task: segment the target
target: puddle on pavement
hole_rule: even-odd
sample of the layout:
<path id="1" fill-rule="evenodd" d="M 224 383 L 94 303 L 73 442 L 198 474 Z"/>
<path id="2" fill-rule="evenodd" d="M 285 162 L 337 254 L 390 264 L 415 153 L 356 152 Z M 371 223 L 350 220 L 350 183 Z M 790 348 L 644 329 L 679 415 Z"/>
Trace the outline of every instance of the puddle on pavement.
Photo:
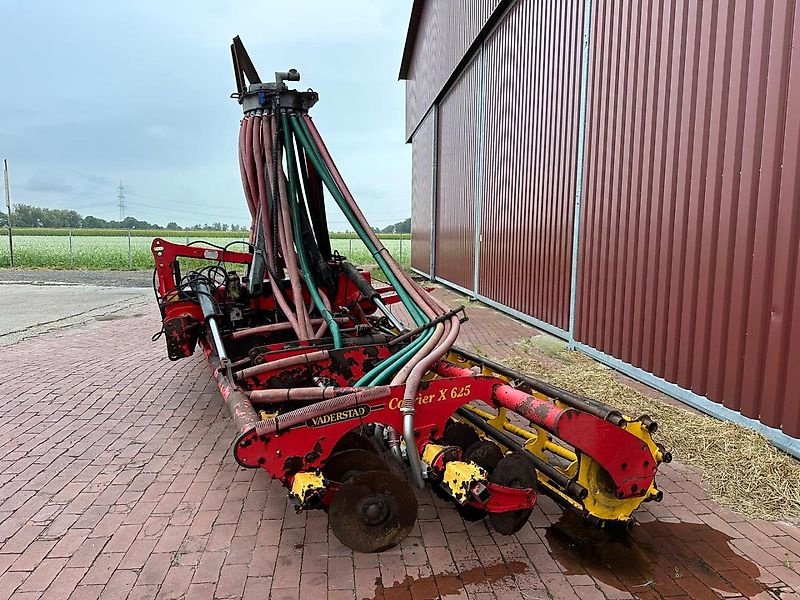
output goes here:
<path id="1" fill-rule="evenodd" d="M 606 585 L 639 598 L 660 598 L 672 596 L 707 597 L 710 589 L 719 596 L 744 596 L 750 598 L 770 589 L 758 580 L 761 573 L 757 565 L 736 553 L 730 543 L 733 538 L 705 524 L 675 523 L 656 521 L 639 524 L 629 533 L 615 534 L 585 526 L 576 515 L 564 514 L 559 521 L 544 530 L 551 557 L 560 565 L 566 575 L 589 575 Z M 385 587 L 379 577 L 376 581 L 375 600 L 390 596 L 394 598 L 432 599 L 460 593 L 467 584 L 495 583 L 511 575 L 535 570 L 535 565 L 515 561 L 491 567 L 477 567 L 460 572 L 419 578 L 407 577 L 401 582 Z"/>
<path id="2" fill-rule="evenodd" d="M 655 521 L 637 525 L 629 534 L 613 534 L 587 527 L 575 515 L 565 514 L 559 521 L 545 530 L 545 537 L 550 547 L 551 556 L 561 565 L 567 575 L 589 574 L 605 584 L 640 597 L 658 597 L 674 595 L 688 595 L 693 598 L 708 587 L 722 595 L 740 595 L 752 597 L 766 590 L 765 586 L 756 579 L 761 575 L 758 566 L 737 554 L 729 544 L 731 537 L 704 524 L 674 523 Z"/>
<path id="3" fill-rule="evenodd" d="M 407 575 L 402 582 L 384 587 L 381 578 L 377 578 L 375 594 L 373 600 L 382 599 L 389 595 L 394 599 L 433 600 L 450 595 L 458 594 L 469 584 L 491 584 L 499 581 L 514 574 L 520 574 L 532 569 L 531 565 L 517 560 L 492 566 L 481 566 L 469 569 L 459 573 L 452 573 L 440 574 L 419 578 L 413 578 Z"/>

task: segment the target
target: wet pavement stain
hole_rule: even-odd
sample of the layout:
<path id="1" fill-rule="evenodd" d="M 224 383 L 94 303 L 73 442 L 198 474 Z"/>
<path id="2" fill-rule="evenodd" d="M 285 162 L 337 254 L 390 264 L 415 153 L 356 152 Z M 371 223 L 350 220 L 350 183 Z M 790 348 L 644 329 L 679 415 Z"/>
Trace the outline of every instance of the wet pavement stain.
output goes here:
<path id="1" fill-rule="evenodd" d="M 459 594 L 468 584 L 489 584 L 496 583 L 511 575 L 524 573 L 533 567 L 518 560 L 491 566 L 482 566 L 471 568 L 459 573 L 448 573 L 419 578 L 406 577 L 402 582 L 396 582 L 390 586 L 384 586 L 380 577 L 376 579 L 376 590 L 372 600 L 403 600 L 407 599 L 420 600 L 434 600 L 450 595 Z"/>
<path id="2" fill-rule="evenodd" d="M 565 514 L 559 521 L 545 530 L 545 538 L 550 547 L 551 556 L 561 565 L 567 575 L 589 574 L 602 583 L 640 598 L 659 598 L 676 595 L 687 595 L 693 598 L 713 597 L 719 595 L 752 597 L 769 589 L 756 579 L 762 574 L 758 566 L 735 552 L 730 543 L 731 537 L 704 524 L 655 521 L 637 525 L 629 534 L 615 534 L 587 527 L 576 516 Z"/>

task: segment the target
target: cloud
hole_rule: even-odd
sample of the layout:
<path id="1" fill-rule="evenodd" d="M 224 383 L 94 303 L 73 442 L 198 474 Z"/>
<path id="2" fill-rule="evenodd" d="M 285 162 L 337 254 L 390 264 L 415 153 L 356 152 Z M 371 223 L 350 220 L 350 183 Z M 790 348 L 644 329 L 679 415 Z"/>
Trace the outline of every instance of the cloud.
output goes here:
<path id="1" fill-rule="evenodd" d="M 307 0 L 286 4 L 256 0 L 221 3 L 210 0 L 117 3 L 95 0 L 66 3 L 51 1 L 38 3 L 0 2 L 0 54 L 12 56 L 23 46 L 26 52 L 3 65 L 4 89 L 19 91 L 0 95 L 0 148 L 9 161 L 20 194 L 16 201 L 44 206 L 95 205 L 115 216 L 114 200 L 120 179 L 132 191 L 153 197 L 177 199 L 175 206 L 130 197 L 132 216 L 161 223 L 173 219 L 181 223 L 193 217 L 184 204 L 195 209 L 200 220 L 220 220 L 209 215 L 229 215 L 239 221 L 247 219 L 236 154 L 240 107 L 228 97 L 234 86 L 229 50 L 230 38 L 240 33 L 264 80 L 275 71 L 295 66 L 302 74 L 301 88 L 314 87 L 322 98 L 311 112 L 352 190 L 360 190 L 359 199 L 367 218 L 387 218 L 385 206 L 410 215 L 410 150 L 404 143 L 404 90 L 396 78 L 411 1 L 397 2 Z"/>
<path id="2" fill-rule="evenodd" d="M 76 190 L 75 186 L 59 176 L 54 176 L 43 173 L 37 173 L 28 178 L 26 182 L 22 185 L 22 189 L 29 191 L 45 193 L 67 194 Z"/>

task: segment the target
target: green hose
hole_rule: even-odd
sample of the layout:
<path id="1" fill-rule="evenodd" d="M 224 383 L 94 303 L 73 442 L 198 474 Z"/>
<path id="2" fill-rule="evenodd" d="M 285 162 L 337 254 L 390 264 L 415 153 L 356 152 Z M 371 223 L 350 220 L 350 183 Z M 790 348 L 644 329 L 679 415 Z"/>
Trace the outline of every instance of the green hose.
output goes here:
<path id="1" fill-rule="evenodd" d="M 376 373 L 377 367 L 369 372 L 356 383 L 356 386 L 363 385 L 382 385 L 387 384 L 390 380 L 417 352 L 428 340 L 433 334 L 433 329 L 427 331 L 413 342 L 407 346 L 400 352 L 384 360 L 378 365 L 382 369 Z"/>
<path id="2" fill-rule="evenodd" d="M 306 132 L 307 126 L 303 120 L 294 115 L 291 118 L 291 124 L 300 142 L 304 148 L 321 178 L 333 196 L 338 205 L 378 263 L 382 270 L 393 286 L 417 325 L 421 326 L 428 322 L 427 318 L 402 286 L 372 241 L 368 237 L 327 170 L 317 148 L 311 139 L 310 132 Z"/>
<path id="3" fill-rule="evenodd" d="M 288 193 L 292 214 L 292 226 L 299 260 L 306 286 L 315 306 L 329 327 L 333 338 L 334 347 L 338 349 L 342 347 L 342 340 L 339 326 L 324 303 L 313 280 L 305 251 L 300 224 L 300 207 L 297 194 L 297 166 L 293 141 L 286 113 L 281 112 L 281 123 L 284 135 L 284 144 L 286 151 L 286 160 L 289 173 L 288 182 Z"/>
<path id="4" fill-rule="evenodd" d="M 416 324 L 420 326 L 428 322 L 427 317 L 399 282 L 391 269 L 372 241 L 366 234 L 326 167 L 315 144 L 313 143 L 305 122 L 292 114 L 291 124 L 297 138 L 305 150 L 313 165 L 345 216 L 373 255 L 384 273 L 397 292 L 403 304 L 410 313 Z M 434 331 L 429 330 L 398 353 L 382 361 L 357 381 L 355 386 L 375 385 L 387 382 L 428 340 Z"/>

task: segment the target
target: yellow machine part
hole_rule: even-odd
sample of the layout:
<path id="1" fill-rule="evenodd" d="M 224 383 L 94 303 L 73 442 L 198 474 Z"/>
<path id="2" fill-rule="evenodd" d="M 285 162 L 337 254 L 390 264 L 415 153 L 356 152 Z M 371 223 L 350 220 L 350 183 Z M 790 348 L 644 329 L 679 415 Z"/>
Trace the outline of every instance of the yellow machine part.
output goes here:
<path id="1" fill-rule="evenodd" d="M 446 463 L 443 479 L 443 483 L 448 489 L 450 493 L 456 501 L 462 504 L 466 503 L 469 499 L 469 493 L 475 483 L 486 483 L 487 474 L 485 470 L 472 462 L 456 461 L 450 461 Z"/>
<path id="2" fill-rule="evenodd" d="M 422 455 L 422 459 L 427 465 L 432 466 L 440 453 L 444 451 L 448 447 L 437 444 L 429 443 L 424 446 Z"/>
<path id="3" fill-rule="evenodd" d="M 525 450 L 553 464 L 548 458 L 547 453 L 554 455 L 567 462 L 566 466 L 553 465 L 570 477 L 577 477 L 577 481 L 589 491 L 588 497 L 582 501 L 578 501 L 568 496 L 550 482 L 549 478 L 541 472 L 537 472 L 539 484 L 545 487 L 578 510 L 585 511 L 597 518 L 609 521 L 627 521 L 632 513 L 645 499 L 654 497 L 659 493 L 654 484 L 644 497 L 640 496 L 622 499 L 617 498 L 612 491 L 606 472 L 597 462 L 587 455 L 578 456 L 571 448 L 561 445 L 544 430 L 531 424 L 529 429 L 510 422 L 505 409 L 501 409 L 495 414 L 472 405 L 464 405 L 466 409 L 487 421 L 487 424 L 496 429 L 510 433 L 525 440 L 523 446 Z M 652 439 L 650 432 L 639 422 L 624 416 L 627 422 L 626 430 L 646 443 L 658 462 L 662 461 L 662 452 Z M 484 433 L 477 431 L 480 436 L 485 437 Z M 544 398 L 540 394 L 535 395 Z"/>
<path id="4" fill-rule="evenodd" d="M 644 497 L 635 497 L 619 499 L 609 491 L 608 476 L 603 468 L 590 457 L 583 455 L 577 467 L 578 482 L 588 490 L 589 495 L 583 502 L 584 507 L 592 514 L 602 519 L 611 520 L 625 520 L 629 518 L 631 513 L 646 499 L 654 497 L 658 494 L 658 490 L 653 483 Z M 663 462 L 662 452 L 654 442 L 650 433 L 641 422 L 624 417 L 627 421 L 626 430 L 647 444 L 651 452 L 658 463 Z M 570 475 L 574 475 L 576 469 L 572 468 Z"/>
<path id="5" fill-rule="evenodd" d="M 310 471 L 306 472 L 298 472 L 293 479 L 290 494 L 303 507 L 313 496 L 321 494 L 326 489 L 325 481 L 322 475 L 316 472 Z"/>

